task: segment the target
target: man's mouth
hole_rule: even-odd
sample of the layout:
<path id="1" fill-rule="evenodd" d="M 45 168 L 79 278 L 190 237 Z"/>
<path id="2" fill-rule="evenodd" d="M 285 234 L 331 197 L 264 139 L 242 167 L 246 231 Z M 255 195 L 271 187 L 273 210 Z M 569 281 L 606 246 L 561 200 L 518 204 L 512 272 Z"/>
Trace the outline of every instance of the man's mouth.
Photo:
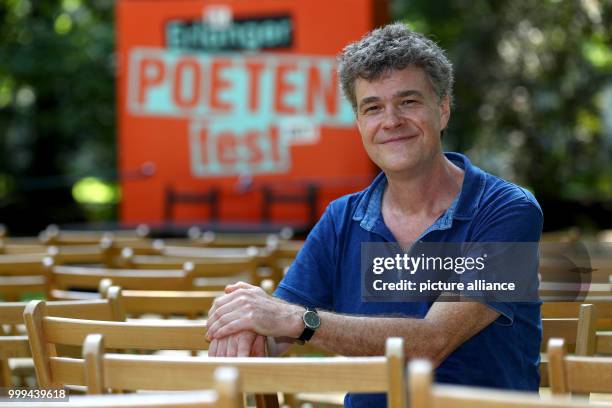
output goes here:
<path id="1" fill-rule="evenodd" d="M 380 144 L 386 144 L 401 141 L 409 140 L 417 137 L 419 135 L 415 134 L 414 135 L 398 136 L 391 137 L 383 140 L 383 141 L 380 142 Z"/>

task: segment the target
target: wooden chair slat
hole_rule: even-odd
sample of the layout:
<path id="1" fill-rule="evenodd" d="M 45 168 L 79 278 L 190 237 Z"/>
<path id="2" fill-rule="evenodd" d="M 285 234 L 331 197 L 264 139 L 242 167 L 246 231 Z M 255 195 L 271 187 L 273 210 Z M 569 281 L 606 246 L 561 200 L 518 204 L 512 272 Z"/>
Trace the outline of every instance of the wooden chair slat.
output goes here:
<path id="1" fill-rule="evenodd" d="M 596 354 L 608 355 L 612 355 L 612 332 L 597 332 L 596 337 L 596 344 L 597 342 L 596 350 Z"/>
<path id="2" fill-rule="evenodd" d="M 50 357 L 49 362 L 52 374 L 51 379 L 54 384 L 71 385 L 80 385 L 85 384 L 85 379 L 84 364 L 84 360 L 64 357 Z"/>
<path id="3" fill-rule="evenodd" d="M 608 357 L 586 357 L 569 355 L 565 357 L 565 367 L 568 386 L 572 392 L 579 393 L 588 393 L 592 392 L 601 393 L 612 393 L 612 358 Z"/>
<path id="4" fill-rule="evenodd" d="M 205 323 L 192 323 L 178 322 L 173 320 L 150 322 L 109 322 L 82 320 L 53 317 L 45 317 L 42 323 L 47 342 L 71 345 L 82 345 L 87 335 L 93 333 L 98 333 L 104 335 L 106 346 L 110 348 L 121 348 L 153 350 L 161 349 L 178 350 L 205 350 L 209 347 L 205 339 L 206 327 Z"/>
<path id="5" fill-rule="evenodd" d="M 30 357 L 30 349 L 28 339 L 28 337 L 24 335 L 18 336 L 0 336 L 0 360 L 4 360 L 10 358 L 23 358 Z"/>
<path id="6" fill-rule="evenodd" d="M 283 392 L 313 392 L 330 391 L 379 392 L 388 387 L 388 376 L 384 357 L 340 358 L 221 358 L 179 357 L 167 358 L 152 356 L 140 356 L 108 354 L 104 358 L 103 367 L 105 386 L 110 388 L 134 390 L 156 390 L 162 383 L 165 390 L 185 390 L 210 387 L 212 380 L 212 372 L 214 368 L 224 366 L 236 367 L 242 376 L 244 392 L 270 393 Z"/>

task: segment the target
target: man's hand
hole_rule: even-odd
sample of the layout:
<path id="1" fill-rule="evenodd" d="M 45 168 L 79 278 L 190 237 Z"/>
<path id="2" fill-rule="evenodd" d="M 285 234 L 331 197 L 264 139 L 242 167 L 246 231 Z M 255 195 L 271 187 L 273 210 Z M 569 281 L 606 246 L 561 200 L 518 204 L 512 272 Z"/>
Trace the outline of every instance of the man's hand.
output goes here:
<path id="1" fill-rule="evenodd" d="M 244 331 L 223 338 L 215 339 L 211 342 L 208 352 L 208 357 L 266 357 L 266 352 L 265 345 L 266 341 L 266 337 L 249 331 Z"/>
<path id="2" fill-rule="evenodd" d="M 226 295 L 216 299 L 209 313 L 207 322 L 208 330 L 207 335 L 210 341 L 215 339 L 222 340 L 216 345 L 220 349 L 233 350 L 233 345 L 223 344 L 223 338 L 245 331 L 250 331 L 265 336 L 297 338 L 303 329 L 302 317 L 304 309 L 299 306 L 290 304 L 267 294 L 261 288 L 242 282 L 230 285 L 225 288 Z"/>

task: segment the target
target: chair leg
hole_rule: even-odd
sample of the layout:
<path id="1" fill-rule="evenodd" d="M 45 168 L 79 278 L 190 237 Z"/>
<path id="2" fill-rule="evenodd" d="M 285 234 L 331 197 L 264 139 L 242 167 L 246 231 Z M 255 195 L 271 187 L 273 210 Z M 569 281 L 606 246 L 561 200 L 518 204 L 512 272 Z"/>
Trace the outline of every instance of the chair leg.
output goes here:
<path id="1" fill-rule="evenodd" d="M 0 386 L 5 387 L 10 387 L 13 385 L 12 382 L 12 374 L 10 368 L 8 359 L 4 359 L 0 360 Z"/>
<path id="2" fill-rule="evenodd" d="M 256 407 L 259 408 L 279 408 L 278 398 L 276 394 L 257 394 L 255 395 Z"/>

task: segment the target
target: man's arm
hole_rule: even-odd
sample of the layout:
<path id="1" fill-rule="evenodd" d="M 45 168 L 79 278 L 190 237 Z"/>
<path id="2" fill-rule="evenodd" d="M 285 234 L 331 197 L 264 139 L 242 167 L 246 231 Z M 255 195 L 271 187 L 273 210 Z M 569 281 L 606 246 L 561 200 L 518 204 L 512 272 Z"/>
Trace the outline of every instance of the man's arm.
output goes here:
<path id="1" fill-rule="evenodd" d="M 405 317 L 372 317 L 350 316 L 320 311 L 321 325 L 311 340 L 314 345 L 342 355 L 383 355 L 386 338 L 394 336 L 404 337 L 406 345 L 406 354 L 408 358 L 421 357 L 430 359 L 437 365 L 461 344 L 491 323 L 499 316 L 498 312 L 485 305 L 475 302 L 435 302 L 423 320 Z M 302 319 L 304 308 L 267 295 L 264 291 L 257 287 L 242 282 L 231 286 L 230 293 L 217 300 L 210 312 L 208 336 L 213 339 L 221 339 L 245 330 L 272 337 L 298 338 L 304 327 Z"/>

